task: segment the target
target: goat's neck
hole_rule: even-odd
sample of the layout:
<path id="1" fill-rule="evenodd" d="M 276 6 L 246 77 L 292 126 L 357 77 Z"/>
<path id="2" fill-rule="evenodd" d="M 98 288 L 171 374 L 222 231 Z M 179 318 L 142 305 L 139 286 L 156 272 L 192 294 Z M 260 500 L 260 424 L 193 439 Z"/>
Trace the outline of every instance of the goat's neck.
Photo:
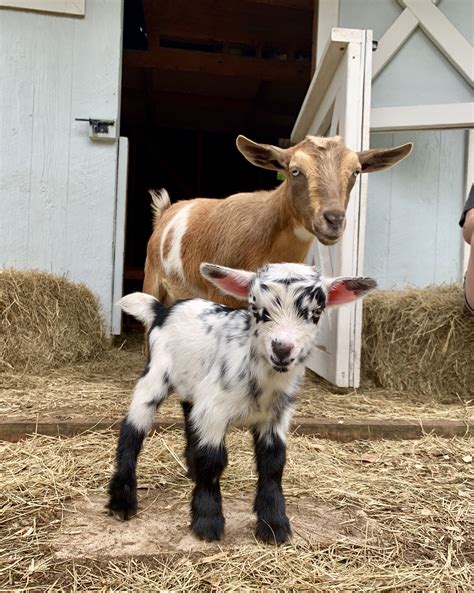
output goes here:
<path id="1" fill-rule="evenodd" d="M 303 224 L 298 216 L 293 203 L 289 186 L 288 181 L 284 181 L 281 185 L 276 188 L 270 195 L 271 207 L 275 209 L 276 215 L 272 232 L 272 244 L 270 257 L 269 261 L 277 262 L 286 261 L 303 262 L 312 242 L 313 238 L 308 232 L 304 230 Z"/>

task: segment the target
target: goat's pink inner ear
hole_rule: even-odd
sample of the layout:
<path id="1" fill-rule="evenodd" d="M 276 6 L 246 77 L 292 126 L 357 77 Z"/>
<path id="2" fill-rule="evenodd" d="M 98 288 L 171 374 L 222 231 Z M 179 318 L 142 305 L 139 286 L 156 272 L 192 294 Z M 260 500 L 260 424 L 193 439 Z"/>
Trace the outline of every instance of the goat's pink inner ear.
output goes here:
<path id="1" fill-rule="evenodd" d="M 344 283 L 340 282 L 335 282 L 330 288 L 327 295 L 326 303 L 328 306 L 332 305 L 336 305 L 345 304 L 355 300 L 359 297 L 354 290 L 348 289 Z"/>
<path id="2" fill-rule="evenodd" d="M 221 289 L 233 294 L 236 296 L 240 296 L 244 298 L 248 297 L 249 287 L 249 283 L 242 283 L 242 279 L 231 276 L 233 275 L 228 275 L 216 281 L 219 285 Z"/>

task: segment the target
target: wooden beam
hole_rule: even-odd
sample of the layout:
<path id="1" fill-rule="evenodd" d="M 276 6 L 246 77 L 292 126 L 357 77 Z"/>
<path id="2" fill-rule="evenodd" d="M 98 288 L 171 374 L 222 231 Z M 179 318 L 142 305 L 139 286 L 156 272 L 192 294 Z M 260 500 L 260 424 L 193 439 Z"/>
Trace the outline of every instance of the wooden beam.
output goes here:
<path id="1" fill-rule="evenodd" d="M 331 37 L 331 32 L 333 28 L 337 28 L 339 23 L 339 2 L 332 0 L 318 0 L 318 6 L 316 44 L 316 50 L 314 58 L 315 67 L 318 68 L 322 59 L 326 47 Z"/>
<path id="2" fill-rule="evenodd" d="M 196 39 L 241 43 L 255 46 L 263 44 L 277 48 L 311 49 L 311 11 L 296 10 L 287 6 L 267 5 L 260 3 L 237 0 L 226 0 L 220 3 L 213 0 L 200 0 L 194 3 L 187 0 L 173 0 L 173 2 L 160 2 L 156 0 L 146 0 L 145 7 L 148 28 L 156 27 L 160 35 L 181 37 L 185 39 Z"/>
<path id="3" fill-rule="evenodd" d="M 313 7 L 313 0 L 246 0 L 246 4 L 267 5 L 273 7 L 279 7 L 288 8 L 294 10 L 311 11 Z"/>
<path id="4" fill-rule="evenodd" d="M 291 139 L 294 143 L 302 140 L 307 133 L 313 119 L 325 97 L 334 75 L 344 55 L 344 53 L 350 41 L 360 41 L 363 31 L 357 30 L 333 28 L 322 58 L 317 67 L 316 72 L 312 79 L 291 135 Z"/>
<path id="5" fill-rule="evenodd" d="M 158 110 L 164 105 L 168 104 L 178 108 L 186 108 L 191 107 L 195 109 L 203 108 L 224 111 L 252 112 L 261 110 L 267 113 L 295 116 L 301 103 L 297 101 L 288 102 L 276 101 L 266 98 L 262 91 L 258 91 L 254 96 L 242 97 L 205 94 L 185 92 L 178 92 L 154 89 L 146 97 L 146 101 Z M 140 89 L 131 89 L 123 88 L 123 101 L 144 101 L 144 92 Z M 263 88 L 269 83 L 261 82 Z M 143 115 L 148 118 L 148 113 Z"/>
<path id="6" fill-rule="evenodd" d="M 310 69 L 310 62 L 270 60 L 224 54 L 216 54 L 204 52 L 182 50 L 167 48 L 160 48 L 151 52 L 145 51 L 124 50 L 123 61 L 125 67 L 142 68 L 150 68 L 165 71 L 200 72 L 217 76 L 284 82 L 296 82 L 309 79 Z"/>
<path id="7" fill-rule="evenodd" d="M 429 0 L 401 0 L 404 5 L 411 10 L 414 16 L 418 19 L 420 27 L 446 58 L 471 85 L 474 86 L 474 61 L 473 48 L 470 44 L 447 17 Z"/>
<path id="8" fill-rule="evenodd" d="M 458 436 L 468 436 L 472 433 L 473 423 L 458 420 L 430 419 L 409 420 L 399 419 L 388 420 L 370 419 L 296 418 L 292 421 L 291 433 L 298 435 L 307 435 L 342 442 L 349 442 L 355 440 L 376 440 L 385 439 L 396 440 L 415 439 L 420 438 L 426 434 L 433 434 L 440 437 L 451 438 Z M 14 442 L 24 439 L 36 434 L 50 436 L 70 437 L 93 431 L 101 431 L 110 429 L 119 430 L 120 420 L 116 419 L 105 420 L 101 419 L 75 420 L 51 420 L 39 421 L 11 418 L 3 418 L 0 422 L 0 440 Z M 153 430 L 162 431 L 174 428 L 183 428 L 184 424 L 182 418 L 158 418 L 153 425 Z"/>
<path id="9" fill-rule="evenodd" d="M 371 108 L 371 132 L 415 130 L 427 130 L 469 128 L 474 128 L 474 102 L 462 103 L 404 106 L 377 108 Z"/>
<path id="10" fill-rule="evenodd" d="M 372 78 L 374 81 L 392 59 L 402 46 L 417 28 L 419 21 L 409 9 L 405 9 L 389 28 L 378 42 L 377 50 L 374 52 L 372 60 Z"/>

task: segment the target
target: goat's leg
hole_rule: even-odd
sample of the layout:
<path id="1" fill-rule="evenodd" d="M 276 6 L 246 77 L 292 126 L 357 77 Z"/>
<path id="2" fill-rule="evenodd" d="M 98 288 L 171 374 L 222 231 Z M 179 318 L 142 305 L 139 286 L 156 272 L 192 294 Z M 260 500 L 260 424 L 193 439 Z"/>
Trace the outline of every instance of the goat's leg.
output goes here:
<path id="1" fill-rule="evenodd" d="M 193 450 L 194 456 L 195 479 L 196 483 L 193 491 L 191 509 L 192 520 L 191 527 L 193 532 L 198 538 L 208 541 L 220 540 L 224 532 L 225 521 L 222 509 L 222 501 L 220 489 L 220 477 L 227 464 L 227 452 L 223 441 L 220 446 L 216 447 L 199 445 Z"/>
<path id="2" fill-rule="evenodd" d="M 187 477 L 194 481 L 195 481 L 194 452 L 197 440 L 194 428 L 190 418 L 193 406 L 192 403 L 186 401 L 182 401 L 181 404 L 184 416 L 185 434 L 186 444 L 184 452 L 187 468 Z"/>
<path id="3" fill-rule="evenodd" d="M 135 514 L 137 509 L 137 496 L 136 467 L 137 459 L 146 435 L 151 428 L 156 410 L 169 393 L 169 377 L 165 368 L 161 364 L 159 368 L 147 367 L 135 387 L 131 404 L 127 415 L 122 422 L 117 447 L 115 472 L 109 484 L 109 500 L 107 506 L 111 514 L 125 521 Z"/>
<path id="4" fill-rule="evenodd" d="M 261 430 L 257 428 L 253 431 L 255 456 L 258 473 L 257 493 L 254 504 L 254 511 L 257 515 L 256 534 L 257 538 L 267 543 L 285 543 L 291 534 L 291 530 L 288 518 L 286 514 L 286 506 L 281 484 L 283 471 L 286 460 L 286 444 L 274 429 Z"/>
<path id="5" fill-rule="evenodd" d="M 196 431 L 196 440 L 193 449 L 193 464 L 195 475 L 195 485 L 193 490 L 191 508 L 191 527 L 193 532 L 198 538 L 208 541 L 220 540 L 223 534 L 225 521 L 222 509 L 222 501 L 220 489 L 220 478 L 227 464 L 227 453 L 224 440 L 227 423 L 217 414 L 211 418 L 200 415 L 199 406 L 194 405 L 191 418 Z"/>

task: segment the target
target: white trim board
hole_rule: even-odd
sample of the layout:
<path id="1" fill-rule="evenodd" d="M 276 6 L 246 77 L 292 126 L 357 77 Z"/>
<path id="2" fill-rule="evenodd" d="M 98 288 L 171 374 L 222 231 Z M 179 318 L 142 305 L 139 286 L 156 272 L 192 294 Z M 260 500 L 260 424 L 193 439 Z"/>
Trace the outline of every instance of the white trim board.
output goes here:
<path id="1" fill-rule="evenodd" d="M 121 327 L 122 313 L 121 309 L 117 304 L 118 300 L 123 296 L 123 273 L 125 249 L 125 237 L 126 215 L 127 193 L 128 166 L 129 146 L 128 137 L 119 137 L 117 181 L 114 247 L 114 274 L 112 296 L 112 308 L 111 331 L 113 335 L 119 335 L 121 332 Z"/>
<path id="2" fill-rule="evenodd" d="M 315 62 L 316 68 L 318 68 L 322 59 L 327 44 L 331 37 L 331 33 L 332 29 L 338 26 L 339 18 L 339 1 L 335 2 L 334 0 L 317 0 L 317 24 L 316 49 Z"/>
<path id="3" fill-rule="evenodd" d="M 467 81 L 472 85 L 474 84 L 474 71 L 473 48 L 447 17 L 429 0 L 398 0 L 402 5 L 409 9 L 418 20 L 421 29 L 438 48 L 441 52 Z"/>
<path id="4" fill-rule="evenodd" d="M 333 76 L 337 69 L 344 55 L 344 51 L 350 42 L 362 42 L 362 31 L 351 29 L 333 28 L 325 48 L 323 55 L 319 61 L 316 71 L 312 79 L 297 119 L 291 134 L 291 142 L 299 142 L 304 138 L 316 114 L 319 110 L 322 102 L 330 85 L 333 80 Z"/>
<path id="5" fill-rule="evenodd" d="M 372 78 L 375 79 L 396 54 L 416 29 L 419 23 L 411 11 L 406 9 L 401 14 L 393 23 L 378 42 L 377 50 L 374 53 L 372 63 Z"/>
<path id="6" fill-rule="evenodd" d="M 399 4 L 403 7 L 403 11 L 386 32 L 379 41 L 377 50 L 373 58 L 373 80 L 379 75 L 413 33 L 419 27 L 445 57 L 467 81 L 470 85 L 474 87 L 474 51 L 472 46 L 445 15 L 436 7 L 436 3 L 432 0 L 398 0 Z"/>
<path id="7" fill-rule="evenodd" d="M 474 102 L 461 103 L 426 105 L 421 105 L 397 107 L 371 108 L 371 131 L 375 132 L 411 130 L 470 128 L 474 127 Z"/>
<path id="8" fill-rule="evenodd" d="M 85 16 L 85 0 L 0 0 L 0 8 L 9 8 L 45 12 L 57 13 L 66 15 Z"/>

